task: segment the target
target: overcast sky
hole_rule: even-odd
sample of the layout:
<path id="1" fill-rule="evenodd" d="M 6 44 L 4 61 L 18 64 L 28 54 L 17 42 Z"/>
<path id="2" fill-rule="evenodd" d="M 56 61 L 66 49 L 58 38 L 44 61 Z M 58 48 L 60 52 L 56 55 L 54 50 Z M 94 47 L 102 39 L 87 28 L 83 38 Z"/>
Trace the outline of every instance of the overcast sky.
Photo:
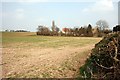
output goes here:
<path id="1" fill-rule="evenodd" d="M 5 30 L 7 29 L 12 30 L 22 29 L 32 31 L 38 31 L 35 29 L 39 26 L 37 25 L 42 25 L 46 26 L 50 28 L 52 24 L 51 24 L 54 19 L 56 25 L 60 28 L 66 27 L 70 28 L 70 27 L 72 28 L 76 26 L 80 27 L 86 25 L 90 24 L 94 27 L 97 21 L 101 19 L 106 20 L 108 23 L 110 28 L 111 28 L 117 24 L 118 24 L 118 1 L 120 0 L 80 0 L 82 1 L 76 0 L 62 0 L 54 2 L 56 1 L 54 0 L 3 0 L 2 2 L 2 6 L 1 4 L 0 7 L 2 10 L 0 14 L 0 18 L 2 22 L 1 24 L 0 22 L 0 26 L 2 26 L 2 29 Z"/>

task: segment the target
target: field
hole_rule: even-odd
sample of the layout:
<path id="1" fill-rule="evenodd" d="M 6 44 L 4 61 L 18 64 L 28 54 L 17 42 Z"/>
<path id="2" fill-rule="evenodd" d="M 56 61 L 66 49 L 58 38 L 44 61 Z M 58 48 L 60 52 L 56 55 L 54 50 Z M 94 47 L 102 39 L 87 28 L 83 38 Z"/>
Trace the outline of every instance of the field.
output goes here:
<path id="1" fill-rule="evenodd" d="M 83 65 L 86 59 L 90 54 L 90 50 L 94 47 L 94 43 L 95 44 L 101 40 L 101 38 L 87 37 L 70 37 L 52 36 L 37 36 L 36 33 L 28 32 L 23 33 L 23 32 L 18 33 L 16 32 L 3 32 L 2 35 L 2 65 L 1 63 L 2 69 L 2 76 L 5 77 L 24 78 L 22 77 L 31 78 L 46 78 L 50 77 L 53 78 L 78 77 L 79 75 L 79 67 Z"/>

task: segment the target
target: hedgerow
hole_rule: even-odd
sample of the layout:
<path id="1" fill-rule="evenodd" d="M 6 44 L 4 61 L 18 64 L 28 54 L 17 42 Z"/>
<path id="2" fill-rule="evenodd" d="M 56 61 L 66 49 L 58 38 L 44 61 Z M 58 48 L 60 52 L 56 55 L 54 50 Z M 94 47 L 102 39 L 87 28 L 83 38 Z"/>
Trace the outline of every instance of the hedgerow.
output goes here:
<path id="1" fill-rule="evenodd" d="M 80 68 L 80 74 L 81 74 L 83 78 L 98 78 L 96 79 L 100 78 L 98 79 L 103 78 L 105 78 L 120 79 L 120 32 L 117 32 L 110 34 L 103 38 L 100 42 L 96 44 L 94 49 L 92 50 L 91 54 L 87 60 L 86 60 L 85 64 L 81 67 Z"/>

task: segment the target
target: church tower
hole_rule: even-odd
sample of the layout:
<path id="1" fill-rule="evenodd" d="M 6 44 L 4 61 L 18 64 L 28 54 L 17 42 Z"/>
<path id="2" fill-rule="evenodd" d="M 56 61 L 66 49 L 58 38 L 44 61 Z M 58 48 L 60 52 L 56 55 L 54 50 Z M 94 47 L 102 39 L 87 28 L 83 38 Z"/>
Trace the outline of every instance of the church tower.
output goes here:
<path id="1" fill-rule="evenodd" d="M 52 21 L 52 30 L 54 33 L 55 29 L 55 23 L 56 22 Z"/>

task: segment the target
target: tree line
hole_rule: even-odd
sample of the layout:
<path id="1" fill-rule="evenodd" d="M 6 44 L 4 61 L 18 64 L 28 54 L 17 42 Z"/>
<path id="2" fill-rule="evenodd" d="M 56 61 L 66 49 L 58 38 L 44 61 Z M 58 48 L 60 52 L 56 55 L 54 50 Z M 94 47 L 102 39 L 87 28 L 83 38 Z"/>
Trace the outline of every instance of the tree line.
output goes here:
<path id="1" fill-rule="evenodd" d="M 31 31 L 23 30 L 6 30 L 3 32 L 29 32 Z"/>
<path id="2" fill-rule="evenodd" d="M 94 36 L 99 37 L 104 36 L 104 35 L 109 33 L 112 32 L 112 31 L 108 29 L 108 25 L 109 26 L 107 22 L 108 21 L 102 20 L 100 20 L 96 22 L 97 27 L 96 28 L 92 28 L 92 25 L 90 24 L 87 26 L 82 27 L 78 28 L 79 27 L 69 28 L 64 27 L 66 28 L 62 28 L 61 32 L 60 29 L 56 26 L 54 21 L 53 20 L 51 29 L 48 28 L 48 27 L 40 25 L 39 27 L 38 25 L 37 31 L 37 35 L 52 36 L 73 36 L 88 37 L 93 37 Z"/>

